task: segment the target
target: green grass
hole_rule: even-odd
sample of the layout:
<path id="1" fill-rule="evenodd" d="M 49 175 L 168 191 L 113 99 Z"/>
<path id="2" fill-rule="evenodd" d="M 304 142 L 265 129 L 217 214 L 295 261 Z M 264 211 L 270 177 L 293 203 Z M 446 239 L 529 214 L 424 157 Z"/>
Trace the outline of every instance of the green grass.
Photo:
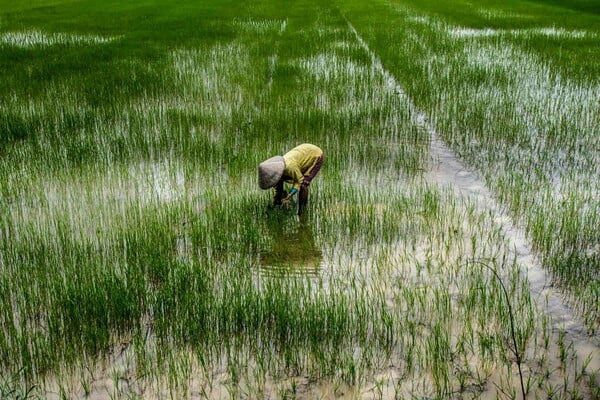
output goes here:
<path id="1" fill-rule="evenodd" d="M 430 136 L 414 119 L 407 99 L 399 95 L 347 26 L 350 20 L 394 77 L 432 118 L 446 139 L 475 166 L 484 170 L 493 155 L 507 161 L 487 181 L 500 189 L 497 194 L 529 228 L 536 245 L 549 260 L 553 246 L 593 240 L 593 200 L 575 191 L 568 220 L 560 202 L 536 200 L 533 182 L 519 174 L 523 165 L 531 167 L 528 148 L 511 159 L 506 146 L 527 141 L 528 130 L 484 141 L 470 123 L 471 115 L 488 112 L 490 103 L 474 104 L 459 90 L 454 114 L 448 111 L 443 74 L 426 75 L 422 65 L 400 56 L 431 57 L 431 51 L 387 45 L 404 42 L 406 33 L 424 35 L 427 45 L 452 44 L 432 66 L 434 73 L 449 67 L 458 77 L 507 90 L 514 88 L 512 65 L 491 72 L 457 68 L 470 48 L 443 36 L 438 23 L 423 27 L 387 3 L 378 3 L 366 14 L 360 2 L 166 2 L 37 2 L 29 7 L 0 3 L 0 327 L 0 393 L 6 397 L 60 395 L 66 398 L 105 392 L 114 397 L 179 397 L 189 394 L 223 397 L 339 396 L 343 393 L 443 397 L 458 393 L 508 392 L 518 387 L 510 380 L 515 365 L 510 344 L 516 341 L 529 377 L 542 383 L 530 391 L 540 394 L 559 377 L 568 376 L 563 393 L 591 393 L 584 379 L 574 380 L 561 370 L 542 374 L 554 366 L 548 322 L 529 297 L 528 285 L 493 217 L 466 200 L 427 182 Z M 309 212 L 298 221 L 292 210 L 269 209 L 271 193 L 257 189 L 257 163 L 303 142 L 316 143 L 325 150 L 325 166 L 312 185 Z M 576 164 L 567 164 L 566 185 L 593 184 L 582 169 L 595 158 L 584 151 Z M 535 222 L 548 209 L 566 234 L 563 243 Z M 509 310 L 500 283 L 482 262 L 496 270 L 507 288 L 515 319 L 515 338 L 508 332 Z M 474 120 L 486 127 L 503 121 L 502 103 L 492 105 L 492 118 Z M 567 138 L 562 129 L 548 142 L 551 149 L 559 148 Z M 595 133 L 584 131 L 571 145 L 587 144 Z M 594 293 L 573 283 L 573 293 L 585 293 L 583 305 Z M 563 344 L 565 370 L 583 371 L 574 367 Z M 544 173 L 557 166 L 547 161 L 538 167 Z M 587 279 L 593 269 L 577 268 Z M 588 310 L 592 327 L 598 314 Z M 584 224 L 569 222 L 592 215 Z M 30 38 L 27 46 L 13 38 Z M 544 114 L 534 109 L 533 122 Z M 539 155 L 543 162 L 555 153 Z M 481 160 L 472 156 L 485 149 Z"/>

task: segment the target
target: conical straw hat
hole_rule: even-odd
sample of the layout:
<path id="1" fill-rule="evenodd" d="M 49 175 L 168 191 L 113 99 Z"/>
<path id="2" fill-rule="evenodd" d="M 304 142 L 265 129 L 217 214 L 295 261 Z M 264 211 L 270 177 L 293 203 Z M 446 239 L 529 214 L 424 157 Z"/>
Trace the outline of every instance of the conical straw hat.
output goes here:
<path id="1" fill-rule="evenodd" d="M 267 189 L 273 187 L 281 178 L 283 174 L 285 167 L 285 162 L 283 156 L 274 156 L 259 164 L 258 175 L 259 185 L 261 189 Z"/>

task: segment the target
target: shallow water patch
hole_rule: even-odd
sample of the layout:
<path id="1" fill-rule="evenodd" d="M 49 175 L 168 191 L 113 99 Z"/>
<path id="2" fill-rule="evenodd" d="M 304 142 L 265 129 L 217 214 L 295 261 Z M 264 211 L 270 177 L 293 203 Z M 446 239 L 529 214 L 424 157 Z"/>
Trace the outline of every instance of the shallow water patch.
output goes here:
<path id="1" fill-rule="evenodd" d="M 522 29 L 494 29 L 490 28 L 482 29 L 477 29 L 462 27 L 453 27 L 446 30 L 451 37 L 458 38 L 474 38 L 487 37 L 506 36 L 527 37 L 542 36 L 551 38 L 574 39 L 594 38 L 598 36 L 591 32 L 583 30 L 567 30 L 562 28 L 550 27 L 546 27 Z"/>
<path id="2" fill-rule="evenodd" d="M 261 272 L 267 275 L 277 275 L 282 276 L 298 274 L 299 275 L 317 275 L 321 267 L 323 260 L 322 250 L 317 246 L 311 225 L 306 221 L 295 222 L 294 220 L 283 220 L 273 223 L 271 223 L 266 231 L 268 247 L 259 253 Z"/>
<path id="3" fill-rule="evenodd" d="M 142 163 L 137 166 L 129 168 L 129 172 L 131 177 L 135 183 L 135 196 L 143 202 L 147 202 L 156 201 L 160 203 L 167 203 L 181 198 L 185 192 L 185 174 L 181 168 L 175 168 L 167 163 Z"/>
<path id="4" fill-rule="evenodd" d="M 479 9 L 477 12 L 478 14 L 487 19 L 493 20 L 502 19 L 528 19 L 533 17 L 526 14 L 507 11 L 508 10 L 494 9 Z"/>
<path id="5" fill-rule="evenodd" d="M 263 34 L 276 32 L 281 33 L 286 30 L 287 20 L 278 20 L 268 19 L 264 20 L 250 19 L 235 19 L 233 22 L 233 26 L 245 32 L 252 33 L 259 33 Z"/>
<path id="6" fill-rule="evenodd" d="M 104 37 L 96 35 L 84 35 L 65 33 L 48 33 L 37 30 L 30 30 L 28 31 L 22 31 L 6 32 L 0 35 L 0 44 L 23 48 L 34 48 L 47 47 L 57 45 L 93 45 L 111 43 L 119 37 Z"/>

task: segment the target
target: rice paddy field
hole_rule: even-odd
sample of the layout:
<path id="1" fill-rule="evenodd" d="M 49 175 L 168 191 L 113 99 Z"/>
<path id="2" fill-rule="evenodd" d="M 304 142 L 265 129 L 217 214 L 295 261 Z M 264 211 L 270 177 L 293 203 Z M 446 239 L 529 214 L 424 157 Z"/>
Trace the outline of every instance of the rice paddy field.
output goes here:
<path id="1" fill-rule="evenodd" d="M 436 1 L 432 0 L 208 0 L 198 1 L 0 0 L 0 398 L 5 399 L 598 399 L 600 393 L 600 6 L 593 0 Z M 307 141 L 324 149 L 325 165 L 312 184 L 308 210 L 298 217 L 293 207 L 272 208 L 272 192 L 258 189 L 257 164 Z"/>

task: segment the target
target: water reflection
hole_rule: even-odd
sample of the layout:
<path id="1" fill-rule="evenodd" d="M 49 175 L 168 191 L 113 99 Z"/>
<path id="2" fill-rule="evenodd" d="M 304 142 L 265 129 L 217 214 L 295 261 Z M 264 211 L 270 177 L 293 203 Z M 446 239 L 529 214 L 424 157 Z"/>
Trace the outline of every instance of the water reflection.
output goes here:
<path id="1" fill-rule="evenodd" d="M 267 223 L 267 229 L 269 236 L 269 245 L 260 254 L 260 268 L 262 273 L 269 275 L 317 275 L 322 261 L 322 253 L 315 243 L 311 224 L 306 213 L 297 217 L 291 217 L 287 212 L 274 212 L 268 214 Z"/>

